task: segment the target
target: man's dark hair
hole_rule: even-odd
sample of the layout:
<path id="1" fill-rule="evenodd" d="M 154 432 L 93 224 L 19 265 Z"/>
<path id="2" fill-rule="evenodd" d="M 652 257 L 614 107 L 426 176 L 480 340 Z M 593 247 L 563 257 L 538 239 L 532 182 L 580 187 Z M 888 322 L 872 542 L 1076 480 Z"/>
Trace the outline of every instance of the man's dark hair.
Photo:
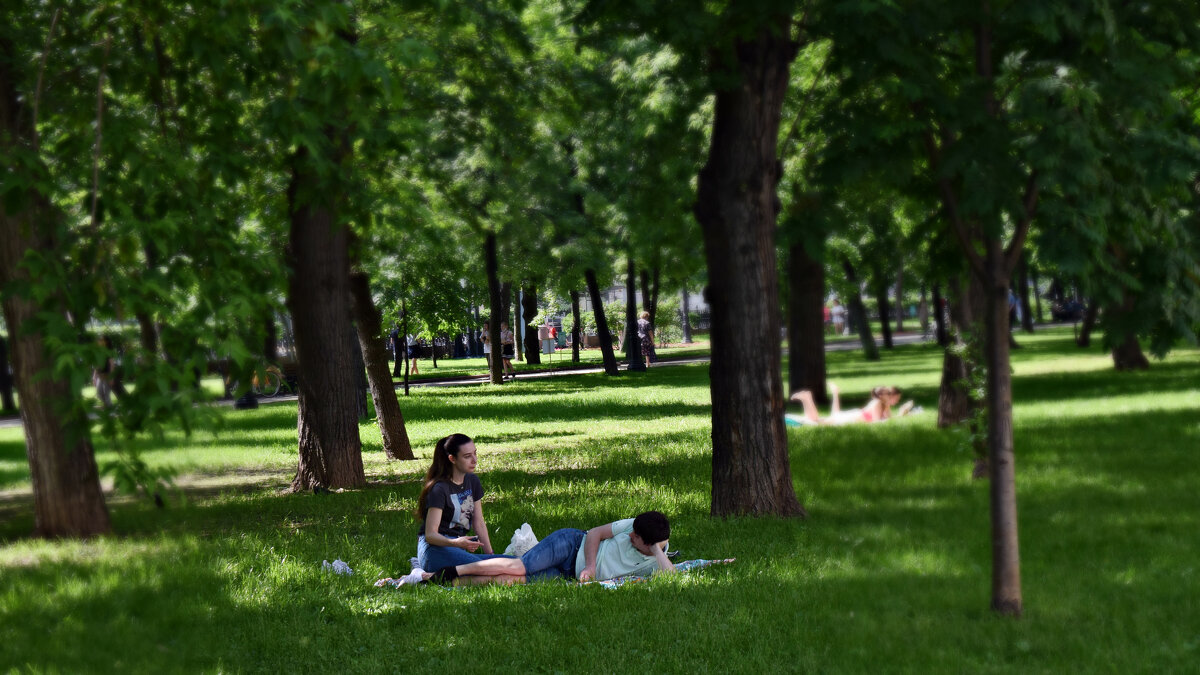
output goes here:
<path id="1" fill-rule="evenodd" d="M 669 539 L 670 535 L 670 525 L 666 516 L 658 511 L 647 511 L 635 517 L 633 524 L 633 530 L 647 545 L 654 544 Z"/>

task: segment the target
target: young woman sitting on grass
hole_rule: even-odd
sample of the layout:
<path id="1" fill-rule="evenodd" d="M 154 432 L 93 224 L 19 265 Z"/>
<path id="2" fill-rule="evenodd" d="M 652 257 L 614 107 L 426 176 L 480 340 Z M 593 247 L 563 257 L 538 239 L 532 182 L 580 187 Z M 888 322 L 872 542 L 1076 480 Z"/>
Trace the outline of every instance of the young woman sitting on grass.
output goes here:
<path id="1" fill-rule="evenodd" d="M 804 419 L 798 421 L 826 425 L 839 425 L 876 422 L 887 420 L 892 416 L 891 408 L 900 402 L 901 390 L 893 386 L 874 387 L 871 401 L 863 408 L 841 411 L 839 389 L 833 382 L 828 384 L 832 399 L 832 407 L 830 415 L 826 417 L 820 417 L 811 390 L 802 390 L 792 396 L 790 400 L 800 402 L 804 409 Z M 896 412 L 900 415 L 904 415 L 913 407 L 910 400 Z"/>
<path id="2" fill-rule="evenodd" d="M 494 554 L 482 508 L 483 489 L 480 480 L 473 472 L 477 465 L 477 451 L 472 439 L 462 434 L 453 434 L 439 440 L 418 501 L 417 516 L 422 522 L 418 535 L 418 558 L 421 569 L 436 569 L 490 558 L 503 557 Z M 478 536 L 469 536 L 473 529 Z"/>

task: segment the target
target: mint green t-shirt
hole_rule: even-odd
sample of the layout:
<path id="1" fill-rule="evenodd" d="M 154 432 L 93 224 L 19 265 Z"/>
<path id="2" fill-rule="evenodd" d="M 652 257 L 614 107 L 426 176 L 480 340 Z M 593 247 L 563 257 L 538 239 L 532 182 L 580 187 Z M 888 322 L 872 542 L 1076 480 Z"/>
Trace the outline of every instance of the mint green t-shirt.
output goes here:
<path id="1" fill-rule="evenodd" d="M 658 569 L 657 560 L 652 556 L 645 556 L 632 545 L 630 535 L 633 531 L 633 518 L 612 522 L 613 537 L 600 542 L 596 558 L 596 580 L 605 580 L 632 574 L 649 575 Z M 575 562 L 575 573 L 577 578 L 585 567 L 585 545 L 580 545 Z"/>

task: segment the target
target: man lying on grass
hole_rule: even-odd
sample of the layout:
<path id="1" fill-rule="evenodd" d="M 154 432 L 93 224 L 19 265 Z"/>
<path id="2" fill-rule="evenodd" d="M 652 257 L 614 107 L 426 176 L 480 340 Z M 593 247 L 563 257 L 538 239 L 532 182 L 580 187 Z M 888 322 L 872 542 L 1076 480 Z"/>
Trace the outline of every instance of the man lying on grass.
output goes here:
<path id="1" fill-rule="evenodd" d="M 628 575 L 645 575 L 659 572 L 674 573 L 675 567 L 665 555 L 671 528 L 667 519 L 661 512 L 649 511 L 634 517 L 595 527 L 587 531 L 571 528 L 556 530 L 519 558 L 495 558 L 446 568 L 424 575 L 423 579 L 445 584 L 516 583 L 538 580 L 560 578 L 601 581 Z"/>

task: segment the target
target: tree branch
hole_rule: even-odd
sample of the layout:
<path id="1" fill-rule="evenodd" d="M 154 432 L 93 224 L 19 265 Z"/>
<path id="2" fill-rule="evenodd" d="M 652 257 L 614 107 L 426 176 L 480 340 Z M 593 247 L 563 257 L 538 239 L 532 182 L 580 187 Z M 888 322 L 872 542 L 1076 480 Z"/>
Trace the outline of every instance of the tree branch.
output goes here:
<path id="1" fill-rule="evenodd" d="M 97 230 L 97 226 L 99 164 L 102 136 L 102 123 L 104 104 L 103 89 L 106 75 L 107 61 L 111 44 L 112 35 L 111 30 L 107 32 L 104 48 L 104 55 L 98 79 L 97 94 L 96 127 L 93 156 L 92 177 L 92 199 L 89 228 L 93 231 Z"/>
<path id="2" fill-rule="evenodd" d="M 1022 217 L 1018 224 L 1012 240 L 1004 253 L 1006 271 L 1012 272 L 1018 262 L 1033 219 L 1036 213 L 1039 196 L 1037 181 L 1037 170 L 1032 170 L 1027 181 L 1025 192 L 1023 199 L 1023 210 Z"/>
<path id="3" fill-rule="evenodd" d="M 46 68 L 50 46 L 55 29 L 62 11 L 60 7 L 54 12 L 46 38 L 41 57 L 32 106 L 32 134 L 33 148 L 35 152 L 39 150 L 40 139 L 38 131 L 39 111 L 40 101 L 43 90 L 44 73 Z"/>
<path id="4" fill-rule="evenodd" d="M 925 142 L 929 156 L 931 168 L 942 199 L 943 206 L 946 211 L 951 226 L 951 230 L 966 255 L 971 266 L 981 279 L 986 278 L 986 268 L 983 260 L 975 249 L 965 224 L 958 209 L 957 197 L 948 178 L 938 175 L 941 162 L 941 149 L 937 144 L 931 129 L 925 132 Z"/>

